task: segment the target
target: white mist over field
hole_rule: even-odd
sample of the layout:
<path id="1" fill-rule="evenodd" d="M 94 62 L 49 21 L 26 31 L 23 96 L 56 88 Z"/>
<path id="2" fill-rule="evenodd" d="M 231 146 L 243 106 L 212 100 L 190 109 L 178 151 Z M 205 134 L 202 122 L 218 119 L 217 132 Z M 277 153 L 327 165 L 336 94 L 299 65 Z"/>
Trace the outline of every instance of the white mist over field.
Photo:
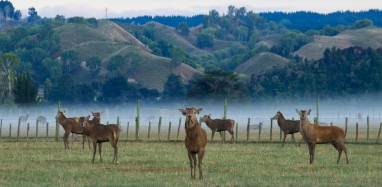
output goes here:
<path id="1" fill-rule="evenodd" d="M 344 124 L 346 117 L 350 125 L 356 123 L 365 124 L 368 116 L 372 126 L 377 126 L 382 120 L 381 116 L 382 108 L 380 105 L 382 99 L 377 97 L 373 98 L 369 97 L 354 97 L 332 100 L 319 100 L 319 121 L 327 125 L 332 122 L 335 124 Z M 285 118 L 298 120 L 298 116 L 294 109 L 312 109 L 310 119 L 313 123 L 313 118 L 317 116 L 316 103 L 316 99 L 304 101 L 277 101 L 253 103 L 232 103 L 227 100 L 227 118 L 233 119 L 238 123 L 240 127 L 245 127 L 248 123 L 248 118 L 250 118 L 250 124 L 255 125 L 261 123 L 265 126 L 269 126 L 271 122 L 270 118 L 273 117 L 278 110 L 283 113 Z M 159 104 L 154 104 L 143 101 L 140 101 L 140 124 L 144 127 L 150 123 L 154 126 L 158 125 L 159 118 L 162 117 L 162 126 L 167 126 L 170 122 L 174 125 L 178 125 L 179 119 L 184 120 L 178 109 L 189 107 L 201 108 L 203 109 L 199 115 L 199 117 L 210 114 L 212 119 L 224 117 L 224 101 L 216 102 L 192 103 L 194 102 Z M 61 103 L 61 110 L 65 112 L 66 117 L 78 117 L 91 115 L 91 111 L 96 112 L 102 112 L 101 119 L 101 123 L 105 124 L 110 123 L 117 123 L 118 116 L 121 126 L 127 126 L 127 122 L 131 126 L 135 126 L 135 121 L 137 114 L 137 103 L 136 103 L 118 104 L 80 104 L 72 105 Z M 55 118 L 58 109 L 58 105 L 40 105 L 31 107 L 0 107 L 0 118 L 3 126 L 11 124 L 17 125 L 19 117 L 29 114 L 27 122 L 34 126 L 36 122 L 37 117 L 41 115 L 46 117 L 49 124 L 55 124 Z M 272 124 L 278 124 L 274 120 Z M 20 125 L 25 126 L 25 124 Z"/>

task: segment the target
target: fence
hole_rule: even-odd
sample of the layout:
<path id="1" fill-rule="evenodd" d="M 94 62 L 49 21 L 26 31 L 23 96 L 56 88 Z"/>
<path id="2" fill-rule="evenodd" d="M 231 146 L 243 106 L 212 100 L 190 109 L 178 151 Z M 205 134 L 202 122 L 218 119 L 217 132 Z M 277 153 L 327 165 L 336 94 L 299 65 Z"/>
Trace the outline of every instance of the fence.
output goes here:
<path id="1" fill-rule="evenodd" d="M 122 131 L 120 139 L 122 141 L 183 141 L 185 136 L 182 117 L 176 118 L 165 118 L 159 117 L 155 123 L 153 120 L 139 120 L 135 118 L 120 118 L 118 115 L 114 122 L 121 127 Z M 351 143 L 380 143 L 380 139 L 382 124 L 380 118 L 370 118 L 367 116 L 366 120 L 359 120 L 359 118 L 320 118 L 320 125 L 335 125 L 344 129 L 346 134 L 346 142 Z M 23 124 L 18 120 L 13 120 L 13 123 L 6 120 L 0 119 L 0 140 L 5 141 L 54 141 L 56 138 L 56 122 L 52 120 L 42 127 L 37 120 L 34 124 L 29 123 Z M 261 118 L 262 122 L 258 122 L 254 123 L 253 121 L 259 121 L 259 119 L 249 118 L 236 118 L 235 137 L 235 142 L 279 142 L 282 137 L 282 132 L 278 126 L 277 121 L 269 119 L 265 121 L 266 118 Z M 226 133 L 222 133 L 222 138 L 215 138 L 215 140 L 225 142 Z M 211 132 L 203 122 L 202 127 L 206 130 L 209 137 L 211 136 Z M 62 141 L 63 130 L 61 126 L 58 133 L 61 141 Z M 76 135 L 72 135 L 72 141 L 80 140 Z M 295 138 L 301 138 L 298 132 Z M 140 123 L 139 127 L 136 123 Z"/>

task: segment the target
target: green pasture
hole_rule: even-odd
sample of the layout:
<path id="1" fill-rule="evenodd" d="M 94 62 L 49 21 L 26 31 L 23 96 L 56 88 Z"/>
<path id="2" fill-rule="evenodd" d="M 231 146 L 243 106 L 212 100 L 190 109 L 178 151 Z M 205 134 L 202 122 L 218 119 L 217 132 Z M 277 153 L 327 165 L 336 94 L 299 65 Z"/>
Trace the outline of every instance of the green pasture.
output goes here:
<path id="1" fill-rule="evenodd" d="M 203 161 L 204 181 L 190 179 L 189 164 L 185 147 L 183 141 L 120 141 L 119 146 L 119 164 L 112 164 L 112 149 L 109 143 L 103 143 L 103 163 L 100 163 L 97 155 L 95 164 L 91 164 L 92 150 L 87 148 L 83 150 L 80 141 L 70 141 L 71 150 L 65 150 L 62 141 L 57 142 L 37 140 L 16 142 L 0 141 L 0 186 L 382 186 L 382 144 L 347 144 L 350 164 L 346 165 L 344 156 L 341 160 L 340 164 L 336 165 L 337 151 L 330 145 L 317 145 L 316 150 L 316 159 L 313 165 L 309 164 L 308 147 L 304 144 L 300 147 L 295 147 L 290 141 L 282 148 L 280 143 L 276 142 L 271 143 L 241 142 L 232 144 L 228 143 L 223 144 L 219 141 L 208 142 L 205 157 Z"/>

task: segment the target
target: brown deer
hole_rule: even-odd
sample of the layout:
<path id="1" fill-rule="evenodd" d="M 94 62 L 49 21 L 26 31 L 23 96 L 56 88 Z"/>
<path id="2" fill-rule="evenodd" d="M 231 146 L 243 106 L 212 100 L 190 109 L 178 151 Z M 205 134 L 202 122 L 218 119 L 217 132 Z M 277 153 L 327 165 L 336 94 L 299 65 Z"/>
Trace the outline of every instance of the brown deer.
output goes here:
<path id="1" fill-rule="evenodd" d="M 69 149 L 69 143 L 68 138 L 70 133 L 79 134 L 83 135 L 82 148 L 84 149 L 84 144 L 86 139 L 86 135 L 83 134 L 83 130 L 79 122 L 79 118 L 66 118 L 65 114 L 64 116 L 64 111 L 58 111 L 56 117 L 56 119 L 64 129 L 65 132 L 63 137 L 65 150 L 66 149 Z M 90 147 L 90 143 L 88 139 L 89 145 L 89 149 Z"/>
<path id="2" fill-rule="evenodd" d="M 206 131 L 202 128 L 201 128 L 200 124 L 197 119 L 196 116 L 202 109 L 201 108 L 197 109 L 193 108 L 187 108 L 185 109 L 179 109 L 180 112 L 185 116 L 186 116 L 185 125 L 186 136 L 185 141 L 185 145 L 187 149 L 188 153 L 189 163 L 190 161 L 191 178 L 195 180 L 196 162 L 197 164 L 196 153 L 198 156 L 199 179 L 203 180 L 202 171 L 202 162 L 204 155 L 205 149 L 207 142 L 207 136 Z"/>
<path id="3" fill-rule="evenodd" d="M 282 147 L 284 147 L 285 140 L 287 135 L 290 134 L 291 134 L 296 146 L 297 146 L 297 143 L 294 137 L 294 134 L 300 132 L 300 124 L 299 126 L 300 121 L 298 120 L 287 120 L 279 110 L 272 119 L 273 120 L 277 120 L 278 124 L 278 125 L 283 132 L 284 136 L 283 135 L 283 140 Z M 303 138 L 302 138 L 298 145 L 299 147 L 303 139 Z"/>
<path id="4" fill-rule="evenodd" d="M 310 164 L 312 164 L 314 160 L 315 148 L 316 144 L 323 144 L 330 143 L 338 150 L 338 155 L 337 164 L 339 163 L 341 156 L 343 150 L 346 157 L 346 163 L 349 164 L 347 153 L 347 149 L 344 143 L 345 139 L 345 134 L 343 129 L 336 126 L 324 126 L 314 125 L 309 122 L 308 116 L 312 110 L 300 110 L 296 109 L 296 111 L 300 116 L 300 128 L 301 128 L 300 132 L 303 136 L 308 145 L 309 149 L 310 159 Z"/>
<path id="5" fill-rule="evenodd" d="M 79 122 L 80 123 L 82 128 L 83 128 L 83 133 L 90 137 L 92 139 L 93 145 L 93 156 L 92 163 L 94 163 L 95 156 L 97 147 L 97 143 L 98 145 L 99 154 L 100 158 L 100 162 L 102 162 L 102 158 L 101 154 L 102 150 L 102 143 L 105 142 L 110 142 L 112 147 L 113 147 L 114 151 L 113 163 L 118 163 L 118 142 L 121 130 L 118 126 L 119 125 L 112 124 L 106 125 L 100 124 L 94 121 L 89 120 L 90 116 L 86 116 L 88 117 L 80 117 Z"/>
<path id="6" fill-rule="evenodd" d="M 222 137 L 221 131 L 228 131 L 231 135 L 231 142 L 235 141 L 234 140 L 234 133 L 233 128 L 234 130 L 235 121 L 231 119 L 211 119 L 210 115 L 204 115 L 202 119 L 201 118 L 201 122 L 205 122 L 207 126 L 211 129 L 212 133 L 211 141 L 212 141 L 214 136 L 215 132 L 219 132 L 221 137 Z"/>

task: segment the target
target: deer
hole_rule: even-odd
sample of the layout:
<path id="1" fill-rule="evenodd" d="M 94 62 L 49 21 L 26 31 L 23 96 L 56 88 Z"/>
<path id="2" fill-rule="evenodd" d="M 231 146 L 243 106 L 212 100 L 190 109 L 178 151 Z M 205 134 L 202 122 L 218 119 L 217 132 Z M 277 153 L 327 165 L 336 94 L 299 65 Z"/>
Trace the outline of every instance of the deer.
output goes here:
<path id="1" fill-rule="evenodd" d="M 27 121 L 29 117 L 29 114 L 28 114 L 24 116 L 20 116 L 19 118 L 20 124 L 26 124 Z"/>
<path id="2" fill-rule="evenodd" d="M 83 133 L 90 137 L 92 139 L 93 145 L 93 156 L 92 163 L 94 163 L 97 146 L 98 143 L 98 147 L 100 159 L 101 164 L 102 162 L 102 158 L 101 154 L 102 150 L 102 143 L 105 142 L 110 142 L 112 147 L 113 147 L 114 151 L 113 163 L 118 163 L 118 142 L 121 130 L 120 129 L 117 124 L 110 124 L 106 125 L 100 124 L 94 121 L 89 120 L 90 116 L 86 116 L 88 117 L 80 117 L 79 122 L 80 123 L 82 128 L 83 128 Z"/>
<path id="3" fill-rule="evenodd" d="M 198 160 L 199 175 L 199 179 L 202 180 L 203 179 L 202 170 L 202 163 L 207 143 L 207 136 L 206 131 L 202 128 L 201 127 L 196 117 L 197 113 L 198 115 L 202 109 L 202 108 L 197 109 L 195 108 L 188 108 L 184 109 L 179 109 L 179 110 L 182 114 L 182 115 L 186 116 L 185 125 L 186 136 L 185 141 L 185 146 L 187 150 L 190 164 L 191 175 L 191 179 L 195 179 L 196 165 L 196 164 Z M 196 155 L 198 155 L 198 159 L 196 159 Z"/>
<path id="4" fill-rule="evenodd" d="M 297 146 L 297 143 L 294 137 L 294 134 L 300 132 L 300 121 L 298 120 L 287 120 L 279 110 L 272 119 L 273 120 L 277 120 L 278 124 L 278 125 L 283 132 L 283 140 L 282 147 L 284 147 L 285 140 L 287 135 L 290 134 L 291 134 L 296 146 Z M 300 145 L 303 140 L 303 138 L 302 138 L 298 145 L 300 148 Z"/>
<path id="5" fill-rule="evenodd" d="M 349 164 L 347 153 L 347 149 L 345 145 L 345 134 L 343 129 L 336 126 L 323 126 L 315 125 L 311 124 L 307 116 L 310 115 L 311 110 L 300 110 L 296 109 L 296 111 L 300 117 L 300 132 L 304 138 L 307 143 L 309 148 L 310 160 L 310 164 L 313 164 L 315 152 L 315 148 L 316 144 L 322 144 L 331 143 L 338 152 L 337 164 L 339 164 L 342 152 L 344 152 L 346 157 L 346 164 Z"/>
<path id="6" fill-rule="evenodd" d="M 42 128 L 45 127 L 46 123 L 47 125 L 48 123 L 45 116 L 43 116 L 41 115 L 37 117 L 37 121 L 41 128 L 42 126 Z"/>
<path id="7" fill-rule="evenodd" d="M 69 149 L 69 143 L 68 138 L 70 133 L 79 134 L 83 135 L 83 138 L 82 147 L 84 150 L 84 145 L 86 137 L 87 136 L 83 134 L 83 129 L 80 125 L 79 120 L 79 118 L 67 118 L 64 113 L 66 111 L 58 111 L 56 117 L 55 117 L 63 128 L 65 132 L 63 137 L 65 150 L 66 149 Z M 89 144 L 89 149 L 90 147 L 90 143 L 88 140 Z"/>
<path id="8" fill-rule="evenodd" d="M 231 135 L 231 142 L 235 141 L 234 140 L 234 133 L 233 128 L 234 130 L 235 121 L 231 119 L 211 119 L 211 114 L 207 115 L 204 115 L 202 119 L 201 118 L 201 122 L 205 122 L 207 126 L 211 129 L 212 133 L 211 141 L 212 141 L 214 136 L 215 132 L 219 132 L 221 137 L 222 137 L 221 132 L 224 131 L 228 131 Z"/>

